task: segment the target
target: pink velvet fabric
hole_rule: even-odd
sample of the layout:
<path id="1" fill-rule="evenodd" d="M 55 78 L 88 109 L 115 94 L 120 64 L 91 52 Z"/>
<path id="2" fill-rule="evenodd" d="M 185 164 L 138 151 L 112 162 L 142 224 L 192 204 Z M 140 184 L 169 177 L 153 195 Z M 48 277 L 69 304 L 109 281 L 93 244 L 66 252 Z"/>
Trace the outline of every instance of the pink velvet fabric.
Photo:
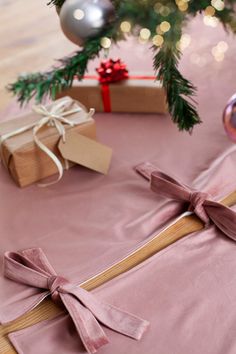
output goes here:
<path id="1" fill-rule="evenodd" d="M 43 251 L 39 248 L 32 248 L 17 252 L 6 252 L 4 259 L 4 276 L 15 282 L 35 288 L 35 294 L 22 300 L 19 308 L 17 304 L 3 309 L 1 316 L 6 323 L 11 321 L 33 309 L 46 297 L 51 296 L 52 300 L 60 305 L 64 305 L 65 310 L 68 312 L 73 322 L 87 352 L 91 354 L 96 353 L 98 349 L 109 342 L 107 337 L 97 320 L 109 328 L 117 332 L 137 340 L 141 339 L 148 326 L 148 322 L 121 310 L 104 302 L 99 301 L 94 295 L 70 282 L 66 279 L 58 275 L 52 267 Z"/>
<path id="2" fill-rule="evenodd" d="M 43 190 L 34 185 L 25 189 L 18 189 L 10 179 L 4 168 L 0 166 L 0 259 L 0 310 L 15 303 L 20 310 L 22 299 L 32 295 L 32 289 L 4 278 L 2 262 L 4 253 L 9 250 L 15 251 L 31 247 L 41 247 L 59 274 L 77 284 L 92 276 L 119 259 L 147 240 L 185 209 L 181 203 L 167 200 L 151 192 L 148 183 L 134 171 L 134 167 L 145 161 L 150 161 L 161 170 L 177 176 L 179 180 L 213 196 L 217 200 L 236 189 L 236 149 L 226 136 L 222 124 L 221 117 L 224 106 L 235 90 L 235 78 L 232 72 L 235 58 L 235 44 L 220 28 L 212 29 L 204 26 L 200 17 L 191 24 L 192 45 L 186 50 L 181 66 L 185 73 L 198 87 L 199 112 L 204 123 L 194 129 L 193 135 L 180 133 L 167 116 L 135 114 L 96 114 L 99 140 L 111 146 L 114 152 L 111 168 L 108 176 L 103 176 L 80 167 L 71 168 L 60 183 Z M 236 288 L 234 273 L 235 265 L 235 243 L 212 226 L 208 229 L 195 235 L 191 235 L 153 257 L 138 267 L 92 292 L 100 299 L 146 319 L 151 323 L 150 329 L 139 343 L 107 329 L 111 343 L 99 351 L 103 354 L 133 354 L 180 353 L 235 354 L 236 344 L 234 337 L 236 320 L 233 310 Z M 62 315 L 53 320 L 10 335 L 18 352 L 23 354 L 84 353 L 84 348 L 69 317 Z M 117 49 L 112 56 L 121 56 L 134 71 L 152 71 L 152 61 L 145 48 L 129 41 L 121 46 L 125 50 Z M 220 40 L 227 40 L 230 46 L 224 62 L 216 63 L 209 57 L 212 46 Z M 208 60 L 208 66 L 197 66 L 189 60 L 197 53 Z M 2 112 L 1 119 L 9 118 L 19 109 L 12 105 L 7 112 Z"/>

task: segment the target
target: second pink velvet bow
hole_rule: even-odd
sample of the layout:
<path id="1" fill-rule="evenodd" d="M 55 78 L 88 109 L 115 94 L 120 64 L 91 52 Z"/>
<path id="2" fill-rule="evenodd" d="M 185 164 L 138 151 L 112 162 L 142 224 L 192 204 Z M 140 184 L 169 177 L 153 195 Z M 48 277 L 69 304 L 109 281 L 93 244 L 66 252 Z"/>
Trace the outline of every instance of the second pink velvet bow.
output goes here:
<path id="1" fill-rule="evenodd" d="M 98 321 L 113 330 L 137 340 L 141 338 L 148 325 L 148 322 L 101 301 L 92 294 L 62 277 L 57 275 L 43 252 L 40 248 L 33 248 L 18 252 L 6 252 L 4 259 L 4 275 L 13 281 L 33 287 L 39 290 L 39 295 L 33 296 L 31 302 L 27 297 L 26 304 L 21 303 L 21 306 L 29 311 L 42 301 L 45 297 L 50 296 L 56 302 L 64 305 L 73 321 L 79 335 L 88 353 L 94 353 L 102 346 L 109 341 Z"/>
<path id="2" fill-rule="evenodd" d="M 203 192 L 194 190 L 183 184 L 166 174 L 158 170 L 152 165 L 147 162 L 136 167 L 136 170 L 145 177 L 151 181 L 151 189 L 159 195 L 188 204 L 188 210 L 193 212 L 202 220 L 205 225 L 209 225 L 210 221 L 211 221 L 225 234 L 232 239 L 236 241 L 236 212 L 220 203 L 211 200 L 210 194 Z"/>

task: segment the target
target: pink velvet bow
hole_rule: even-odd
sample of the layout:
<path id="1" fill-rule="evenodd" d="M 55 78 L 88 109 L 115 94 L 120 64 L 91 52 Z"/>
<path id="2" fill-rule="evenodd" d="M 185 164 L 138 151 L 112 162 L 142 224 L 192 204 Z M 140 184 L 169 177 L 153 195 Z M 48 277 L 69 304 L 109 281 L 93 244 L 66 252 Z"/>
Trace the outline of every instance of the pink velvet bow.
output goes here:
<path id="1" fill-rule="evenodd" d="M 151 189 L 159 195 L 182 202 L 188 203 L 188 210 L 193 212 L 202 220 L 205 225 L 209 225 L 211 220 L 225 235 L 236 241 L 236 212 L 225 206 L 217 202 L 210 200 L 210 194 L 193 190 L 187 186 L 178 182 L 178 181 L 166 174 L 157 170 L 153 164 L 145 163 L 136 167 L 137 172 L 138 172 L 151 181 Z"/>
<path id="2" fill-rule="evenodd" d="M 234 240 L 236 240 L 236 213 L 229 208 L 217 202 L 210 200 L 210 195 L 206 193 L 192 190 L 188 187 L 180 183 L 171 177 L 159 171 L 154 171 L 151 176 L 151 189 L 155 192 L 162 196 L 173 199 L 185 202 L 189 204 L 188 210 L 193 212 L 208 226 L 211 220 L 221 231 Z"/>
<path id="3" fill-rule="evenodd" d="M 40 248 L 33 248 L 18 252 L 6 252 L 4 259 L 4 275 L 8 278 L 16 282 L 24 284 L 41 290 L 36 301 L 32 299 L 31 305 L 28 311 L 34 307 L 46 297 L 51 295 L 52 300 L 58 303 L 63 304 L 72 319 L 80 337 L 86 349 L 90 353 L 94 353 L 102 346 L 109 342 L 98 321 L 113 330 L 135 339 L 139 340 L 147 327 L 148 322 L 101 301 L 92 294 L 62 277 L 57 275 L 43 252 Z"/>

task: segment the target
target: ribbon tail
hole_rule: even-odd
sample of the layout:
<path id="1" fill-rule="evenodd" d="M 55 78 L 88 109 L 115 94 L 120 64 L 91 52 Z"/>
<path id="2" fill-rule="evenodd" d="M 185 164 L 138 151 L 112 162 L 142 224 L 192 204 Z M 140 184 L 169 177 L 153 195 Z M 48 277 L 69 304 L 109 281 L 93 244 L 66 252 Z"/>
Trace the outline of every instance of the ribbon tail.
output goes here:
<path id="1" fill-rule="evenodd" d="M 109 113 L 111 112 L 111 104 L 110 89 L 109 85 L 106 83 L 105 83 L 101 85 L 102 95 L 103 104 L 104 112 Z"/>
<path id="2" fill-rule="evenodd" d="M 149 322 L 131 314 L 120 309 L 116 307 L 101 301 L 97 299 L 94 295 L 79 287 L 77 287 L 69 292 L 77 297 L 94 315 L 100 322 L 109 328 L 115 331 L 132 338 L 139 341 L 149 325 Z"/>
<path id="3" fill-rule="evenodd" d="M 36 129 L 35 127 L 33 131 L 34 139 L 34 140 L 37 145 L 42 151 L 48 155 L 48 156 L 53 162 L 56 166 L 58 170 L 58 177 L 55 181 L 43 184 L 44 183 L 37 184 L 42 187 L 46 187 L 54 184 L 60 181 L 63 175 L 63 167 L 60 160 L 57 157 L 50 149 L 39 140 L 37 136 L 37 131 L 42 128 L 40 127 Z"/>
<path id="4" fill-rule="evenodd" d="M 204 204 L 205 208 L 206 211 L 209 217 L 218 228 L 225 234 L 230 238 L 236 241 L 236 212 L 233 210 L 219 203 L 207 200 Z"/>
<path id="5" fill-rule="evenodd" d="M 79 334 L 84 346 L 89 354 L 96 353 L 99 348 L 109 342 L 107 337 L 100 325 L 90 310 L 85 307 L 76 299 L 72 295 L 68 294 L 60 294 L 61 299 L 66 308 L 70 315 Z"/>

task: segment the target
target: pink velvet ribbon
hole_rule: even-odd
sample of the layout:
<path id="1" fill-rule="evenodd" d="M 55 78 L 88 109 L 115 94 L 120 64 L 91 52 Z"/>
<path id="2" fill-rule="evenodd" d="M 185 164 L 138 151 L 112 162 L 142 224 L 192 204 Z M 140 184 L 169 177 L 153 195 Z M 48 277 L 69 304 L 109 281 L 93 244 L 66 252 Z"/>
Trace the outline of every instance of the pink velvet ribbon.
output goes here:
<path id="1" fill-rule="evenodd" d="M 211 200 L 211 196 L 207 193 L 194 190 L 162 172 L 157 170 L 156 167 L 149 163 L 145 163 L 136 167 L 137 171 L 150 181 L 152 190 L 160 196 L 186 203 L 188 204 L 188 210 L 196 214 L 207 227 L 212 222 L 225 234 L 232 239 L 236 241 L 236 212 L 225 206 L 220 203 Z"/>
<path id="2" fill-rule="evenodd" d="M 6 252 L 4 259 L 4 276 L 16 282 L 39 289 L 38 296 L 34 296 L 29 305 L 29 299 L 26 299 L 26 304 L 21 304 L 23 308 L 29 311 L 40 303 L 46 296 L 51 296 L 53 301 L 64 306 L 72 319 L 79 335 L 88 353 L 94 353 L 102 346 L 108 343 L 108 339 L 98 321 L 113 330 L 129 337 L 139 340 L 148 326 L 148 322 L 101 301 L 92 294 L 78 286 L 69 282 L 68 280 L 56 274 L 43 251 L 39 248 L 34 248 L 16 252 Z"/>

